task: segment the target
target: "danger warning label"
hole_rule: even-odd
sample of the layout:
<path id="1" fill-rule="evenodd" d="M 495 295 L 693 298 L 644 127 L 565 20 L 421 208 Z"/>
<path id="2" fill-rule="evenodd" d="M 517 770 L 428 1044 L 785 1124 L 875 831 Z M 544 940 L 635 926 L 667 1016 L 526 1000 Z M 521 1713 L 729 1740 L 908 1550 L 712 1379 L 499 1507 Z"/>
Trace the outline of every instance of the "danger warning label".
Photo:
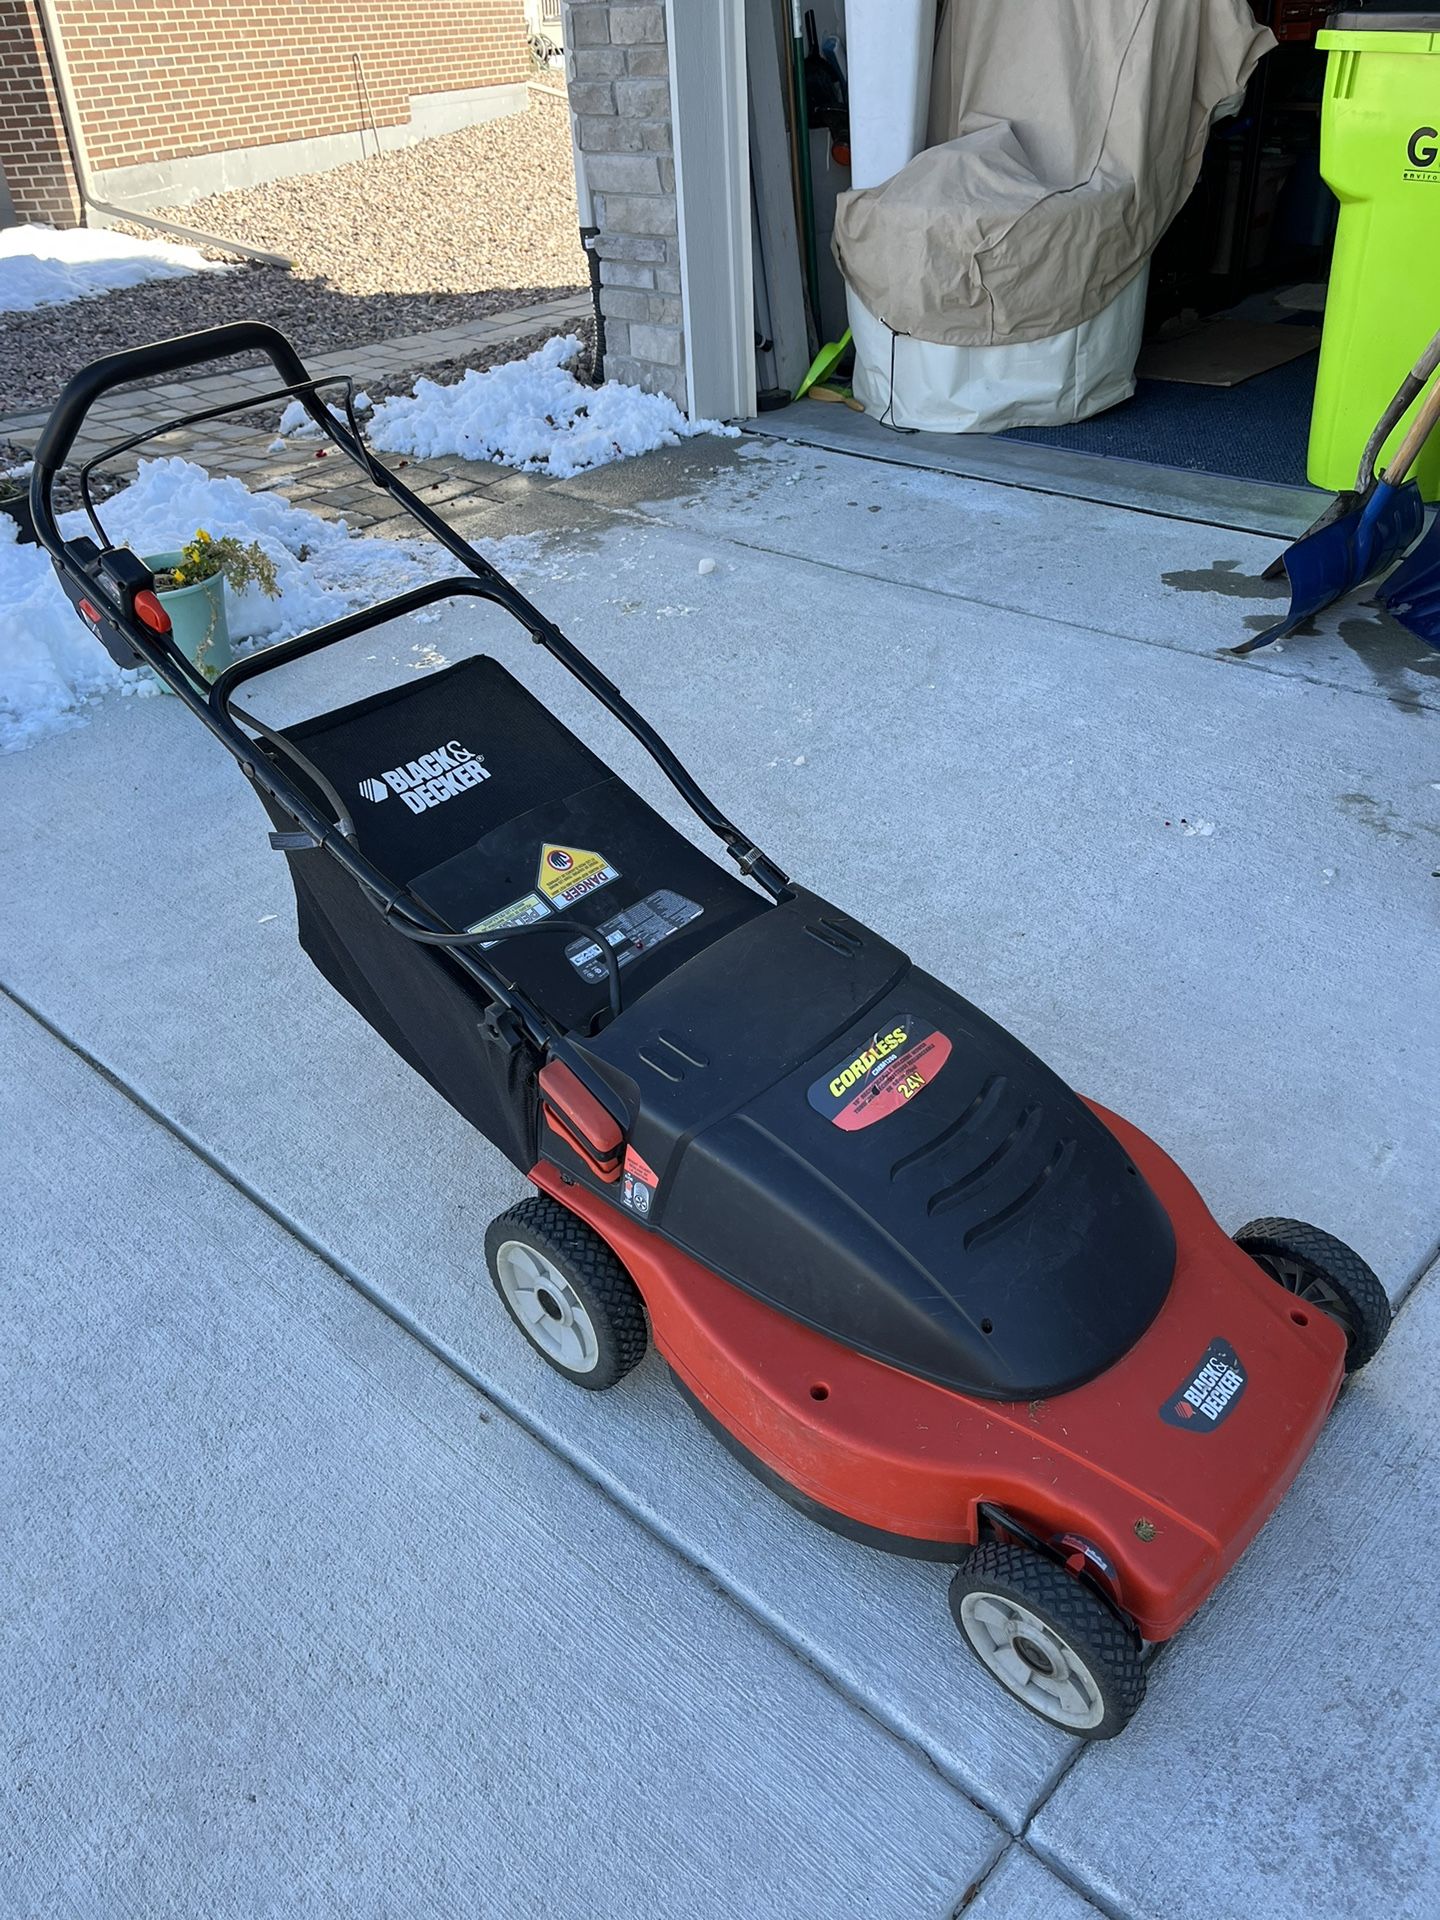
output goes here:
<path id="1" fill-rule="evenodd" d="M 587 850 L 548 843 L 542 846 L 536 888 L 555 909 L 562 910 L 618 878 L 618 873 L 602 855 Z"/>

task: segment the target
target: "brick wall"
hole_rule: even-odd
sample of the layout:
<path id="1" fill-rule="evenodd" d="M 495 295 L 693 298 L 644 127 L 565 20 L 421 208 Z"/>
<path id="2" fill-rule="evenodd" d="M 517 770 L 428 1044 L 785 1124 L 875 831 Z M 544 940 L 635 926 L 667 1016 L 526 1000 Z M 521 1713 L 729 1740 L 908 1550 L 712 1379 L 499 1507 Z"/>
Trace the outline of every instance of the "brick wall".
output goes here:
<path id="1" fill-rule="evenodd" d="M 672 396 L 682 408 L 687 404 L 665 13 L 653 0 L 568 0 L 565 11 L 568 89 L 598 232 L 592 244 L 600 260 L 601 307 L 605 322 L 607 376 Z"/>
<path id="2" fill-rule="evenodd" d="M 356 131 L 371 118 L 382 127 L 406 123 L 411 96 L 523 81 L 529 70 L 522 0 L 239 0 L 222 5 L 176 0 L 57 0 L 57 14 L 92 171 Z M 43 188 L 46 114 L 53 112 L 31 0 L 0 0 L 0 157 L 21 217 L 57 217 L 40 205 L 53 188 Z M 40 150 L 33 193 L 14 149 L 34 142 Z M 6 144 L 6 115 L 14 112 L 12 144 Z M 360 54 L 368 101 L 354 59 Z"/>
<path id="3" fill-rule="evenodd" d="M 17 216 L 65 225 L 75 225 L 79 210 L 66 143 L 33 0 L 0 0 L 0 164 Z"/>

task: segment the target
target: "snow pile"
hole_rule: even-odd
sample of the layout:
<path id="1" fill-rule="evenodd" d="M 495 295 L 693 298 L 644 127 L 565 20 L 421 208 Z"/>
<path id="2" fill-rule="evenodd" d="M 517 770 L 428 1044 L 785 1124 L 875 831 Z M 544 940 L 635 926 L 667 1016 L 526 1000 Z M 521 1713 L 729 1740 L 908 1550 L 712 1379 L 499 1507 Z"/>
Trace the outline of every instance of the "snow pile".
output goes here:
<path id="1" fill-rule="evenodd" d="M 162 241 L 143 240 L 104 229 L 56 230 L 44 225 L 32 224 L 0 230 L 0 312 L 22 312 L 46 305 L 64 303 L 155 280 L 178 277 L 200 271 L 226 270 L 224 263 L 207 260 L 195 249 Z"/>
<path id="2" fill-rule="evenodd" d="M 611 381 L 596 389 L 580 384 L 569 369 L 582 349 L 577 336 L 550 339 L 528 357 L 483 371 L 468 370 L 458 383 L 448 387 L 420 378 L 412 395 L 383 400 L 375 409 L 368 438 L 377 449 L 424 458 L 449 455 L 488 461 L 561 478 L 705 433 L 735 436 L 738 430 L 713 420 L 688 421 L 670 399 Z"/>
<path id="3" fill-rule="evenodd" d="M 215 478 L 178 456 L 141 463 L 135 483 L 103 504 L 102 515 L 110 537 L 143 555 L 178 549 L 200 528 L 259 543 L 275 564 L 280 597 L 270 600 L 256 587 L 227 596 L 231 631 L 237 641 L 276 641 L 456 569 L 444 551 L 427 543 L 362 537 L 269 493 L 253 494 L 236 478 Z M 84 703 L 112 691 L 153 691 L 152 675 L 118 669 L 84 626 L 63 593 L 43 549 L 16 543 L 14 520 L 0 514 L 0 751 L 19 749 L 50 732 L 78 724 Z M 91 530 L 79 511 L 60 520 L 66 536 Z"/>
<path id="4" fill-rule="evenodd" d="M 271 444 L 271 452 L 282 448 L 286 437 L 292 434 L 318 436 L 321 430 L 298 397 L 290 401 L 282 413 L 277 428 L 277 441 Z M 358 414 L 367 411 L 373 404 L 368 394 L 362 391 L 353 395 L 353 409 Z M 343 406 L 330 403 L 329 412 L 336 421 L 345 424 L 347 419 Z"/>

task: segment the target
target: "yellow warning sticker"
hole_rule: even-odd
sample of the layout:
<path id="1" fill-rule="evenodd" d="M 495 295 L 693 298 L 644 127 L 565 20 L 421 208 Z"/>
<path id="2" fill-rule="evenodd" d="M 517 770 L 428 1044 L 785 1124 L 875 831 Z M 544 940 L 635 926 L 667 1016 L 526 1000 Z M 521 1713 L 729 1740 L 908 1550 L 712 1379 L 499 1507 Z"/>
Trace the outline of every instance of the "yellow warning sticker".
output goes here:
<path id="1" fill-rule="evenodd" d="M 536 887 L 555 909 L 563 909 L 618 878 L 618 873 L 603 856 L 591 851 L 548 843 L 542 846 Z"/>

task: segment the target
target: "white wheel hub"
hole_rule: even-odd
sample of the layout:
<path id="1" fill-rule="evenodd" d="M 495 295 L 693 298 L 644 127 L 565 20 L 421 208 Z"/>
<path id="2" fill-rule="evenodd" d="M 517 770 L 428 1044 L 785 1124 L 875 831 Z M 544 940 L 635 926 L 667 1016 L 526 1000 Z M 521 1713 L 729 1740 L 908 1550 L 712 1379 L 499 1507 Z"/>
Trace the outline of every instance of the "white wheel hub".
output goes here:
<path id="1" fill-rule="evenodd" d="M 495 1254 L 496 1275 L 505 1300 L 522 1330 L 536 1347 L 564 1371 L 581 1376 L 594 1370 L 600 1359 L 600 1343 L 596 1329 L 578 1294 L 557 1267 L 537 1248 L 517 1240 L 504 1241 Z"/>
<path id="2" fill-rule="evenodd" d="M 1086 1663 L 1048 1623 L 1008 1595 L 978 1591 L 966 1594 L 960 1604 L 960 1622 L 971 1647 L 994 1676 L 1018 1698 L 1056 1724 L 1077 1732 L 1090 1731 L 1102 1721 L 1106 1707 L 1099 1688 Z"/>

